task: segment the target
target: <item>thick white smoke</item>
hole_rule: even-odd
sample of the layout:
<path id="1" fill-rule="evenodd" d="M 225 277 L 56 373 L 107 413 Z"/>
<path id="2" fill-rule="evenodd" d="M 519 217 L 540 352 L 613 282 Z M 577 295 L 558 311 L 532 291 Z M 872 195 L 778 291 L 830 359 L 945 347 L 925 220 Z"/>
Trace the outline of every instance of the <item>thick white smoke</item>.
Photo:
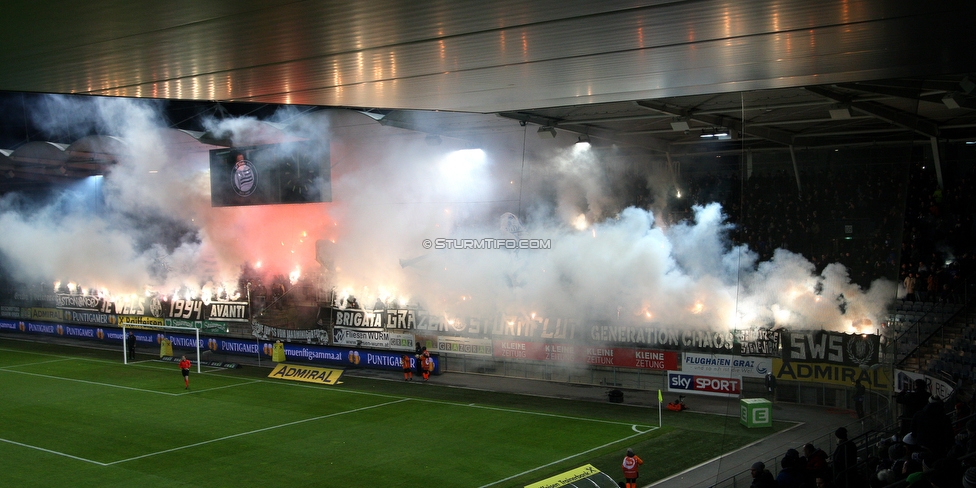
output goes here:
<path id="1" fill-rule="evenodd" d="M 128 150 L 100 185 L 104 203 L 92 211 L 58 203 L 40 207 L 19 205 L 13 196 L 0 203 L 0 249 L 12 270 L 25 280 L 68 280 L 125 294 L 151 287 L 164 293 L 178 287 L 235 286 L 242 266 L 268 266 L 275 272 L 318 270 L 317 257 L 328 264 L 327 281 L 344 295 L 355 295 L 367 308 L 377 299 L 419 304 L 436 313 L 473 316 L 515 312 L 717 329 L 763 325 L 843 330 L 879 323 L 896 285 L 879 280 L 866 292 L 851 283 L 842 265 L 829 265 L 819 276 L 814 266 L 801 256 L 780 249 L 769 262 L 762 262 L 745 246 L 732 246 L 726 235 L 730 227 L 717 203 L 694 208 L 694 220 L 665 226 L 652 211 L 633 207 L 633 187 L 667 188 L 671 182 L 659 182 L 659 165 L 611 150 L 581 151 L 563 136 L 543 141 L 513 122 L 464 141 L 445 137 L 440 145 L 430 145 L 424 133 L 384 126 L 353 111 L 325 111 L 299 118 L 293 108 L 280 112 L 280 130 L 247 118 L 211 122 L 210 132 L 243 145 L 295 139 L 324 140 L 331 145 L 333 203 L 249 208 L 210 208 L 208 147 L 186 139 L 165 126 L 155 104 L 120 100 L 87 99 L 80 102 L 54 97 L 43 112 L 67 115 L 49 120 L 51 133 L 87 126 L 122 138 Z M 427 249 L 424 240 L 504 238 L 515 237 L 548 242 L 550 249 Z M 522 216 L 523 230 L 515 235 L 498 225 L 505 212 Z"/>

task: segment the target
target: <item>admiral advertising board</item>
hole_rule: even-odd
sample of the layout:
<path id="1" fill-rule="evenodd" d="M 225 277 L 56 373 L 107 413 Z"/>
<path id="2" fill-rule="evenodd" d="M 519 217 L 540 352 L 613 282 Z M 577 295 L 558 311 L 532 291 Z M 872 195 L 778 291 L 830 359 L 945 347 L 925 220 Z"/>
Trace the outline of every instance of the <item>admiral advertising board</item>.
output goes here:
<path id="1" fill-rule="evenodd" d="M 861 380 L 866 389 L 881 390 L 887 390 L 891 388 L 891 381 L 888 371 L 879 365 L 873 367 L 851 366 L 841 363 L 784 361 L 778 358 L 773 358 L 773 374 L 779 380 L 830 384 L 841 386 L 852 387 L 857 380 Z"/>

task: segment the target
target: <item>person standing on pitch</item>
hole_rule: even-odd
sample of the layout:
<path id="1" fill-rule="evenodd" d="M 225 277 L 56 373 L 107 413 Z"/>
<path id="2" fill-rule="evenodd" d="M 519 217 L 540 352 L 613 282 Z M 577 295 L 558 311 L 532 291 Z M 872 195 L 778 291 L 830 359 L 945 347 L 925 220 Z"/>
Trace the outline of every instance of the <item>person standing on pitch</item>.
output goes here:
<path id="1" fill-rule="evenodd" d="M 628 448 L 622 463 L 622 468 L 625 479 L 625 488 L 637 488 L 637 479 L 639 475 L 638 470 L 643 463 L 642 459 L 638 455 L 637 457 L 632 449 Z"/>
<path id="2" fill-rule="evenodd" d="M 136 337 L 134 333 L 130 330 L 127 337 L 127 344 L 128 354 L 129 360 L 134 360 L 136 348 Z"/>
<path id="3" fill-rule="evenodd" d="M 429 352 L 425 347 L 421 357 L 422 373 L 423 379 L 425 382 L 429 380 L 430 373 L 434 370 L 434 363 L 431 357 Z"/>
<path id="4" fill-rule="evenodd" d="M 191 362 L 184 355 L 181 358 L 179 365 L 185 384 L 185 389 L 189 390 L 188 389 L 189 385 L 189 375 L 191 366 Z"/>
<path id="5" fill-rule="evenodd" d="M 403 375 L 404 373 L 404 380 L 409 382 L 412 378 L 412 374 L 411 361 L 410 355 L 405 353 L 401 356 Z"/>

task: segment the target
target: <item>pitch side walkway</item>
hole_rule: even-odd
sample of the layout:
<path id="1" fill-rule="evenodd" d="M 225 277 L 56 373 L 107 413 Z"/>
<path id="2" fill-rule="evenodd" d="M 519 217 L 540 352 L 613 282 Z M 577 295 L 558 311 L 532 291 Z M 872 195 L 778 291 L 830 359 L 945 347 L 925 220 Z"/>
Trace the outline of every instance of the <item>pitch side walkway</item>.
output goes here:
<path id="1" fill-rule="evenodd" d="M 774 420 L 797 422 L 792 427 L 747 446 L 668 478 L 647 484 L 641 487 L 708 488 L 734 475 L 743 475 L 755 461 L 767 462 L 772 459 L 780 459 L 788 448 L 801 450 L 804 443 L 811 442 L 829 454 L 833 445 L 828 443 L 837 427 L 846 426 L 853 438 L 871 426 L 857 421 L 853 411 L 788 403 L 776 403 L 773 407 Z M 438 385 L 599 402 L 608 402 L 607 392 L 610 388 L 603 386 L 573 385 L 543 381 L 471 374 L 445 373 L 431 378 L 431 383 Z M 732 427 L 743 428 L 738 424 L 739 410 L 738 399 L 730 400 L 706 396 L 686 395 L 685 401 L 690 411 L 729 416 L 735 419 Z M 644 391 L 624 390 L 624 404 L 648 407 L 648 424 L 657 425 L 657 391 Z M 399 373 L 395 375 L 383 371 L 346 369 L 347 375 L 400 380 Z M 739 486 L 747 486 L 751 481 L 746 473 L 744 478 L 739 479 Z M 645 463 L 654 463 L 653 459 L 645 459 Z M 774 473 L 779 471 L 767 466 Z"/>

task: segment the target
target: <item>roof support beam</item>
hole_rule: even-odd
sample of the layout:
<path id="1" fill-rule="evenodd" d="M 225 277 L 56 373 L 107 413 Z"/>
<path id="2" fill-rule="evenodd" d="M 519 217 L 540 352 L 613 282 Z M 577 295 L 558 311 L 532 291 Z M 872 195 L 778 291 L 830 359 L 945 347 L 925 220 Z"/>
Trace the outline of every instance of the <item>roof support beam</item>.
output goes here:
<path id="1" fill-rule="evenodd" d="M 701 113 L 679 107 L 675 107 L 664 103 L 652 100 L 643 100 L 635 102 L 641 107 L 678 117 L 684 117 L 716 127 L 722 127 L 780 144 L 786 146 L 791 146 L 793 142 L 793 135 L 787 132 L 766 127 L 753 126 L 743 123 L 742 120 L 724 116 Z"/>
<path id="2" fill-rule="evenodd" d="M 535 115 L 518 112 L 502 112 L 497 114 L 501 117 L 519 121 L 523 125 L 529 123 L 542 126 L 550 126 L 557 129 L 575 133 L 588 135 L 592 138 L 607 140 L 613 143 L 624 144 L 664 153 L 673 152 L 673 148 L 667 142 L 653 137 L 643 136 L 639 137 L 633 136 L 623 136 L 614 131 L 598 128 L 584 124 L 578 124 L 574 122 L 564 122 L 556 119 L 541 117 Z"/>
<path id="3" fill-rule="evenodd" d="M 810 92 L 849 106 L 855 109 L 927 137 L 939 137 L 939 130 L 936 124 L 913 114 L 908 113 L 890 108 L 876 102 L 856 101 L 847 96 L 819 86 L 809 86 L 804 88 Z"/>

